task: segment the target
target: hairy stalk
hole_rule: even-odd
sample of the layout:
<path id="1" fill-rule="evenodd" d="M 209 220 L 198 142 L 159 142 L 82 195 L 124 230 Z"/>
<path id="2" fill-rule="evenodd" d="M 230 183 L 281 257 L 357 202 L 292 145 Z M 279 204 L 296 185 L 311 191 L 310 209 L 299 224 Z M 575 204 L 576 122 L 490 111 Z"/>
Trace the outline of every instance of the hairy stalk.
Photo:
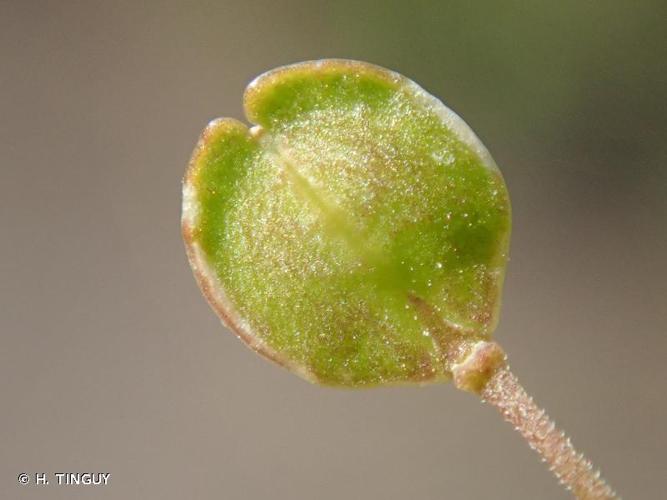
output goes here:
<path id="1" fill-rule="evenodd" d="M 619 498 L 600 476 L 600 474 L 583 455 L 575 450 L 570 441 L 555 425 L 546 414 L 544 410 L 538 407 L 520 384 L 507 365 L 505 353 L 496 342 L 481 341 L 473 344 L 462 360 L 451 367 L 454 383 L 459 389 L 478 394 L 483 400 L 496 408 L 501 414 L 526 440 L 532 449 L 538 452 L 561 483 L 580 500 L 611 500 Z"/>
<path id="2" fill-rule="evenodd" d="M 490 378 L 480 394 L 484 401 L 495 407 L 502 415 L 526 440 L 532 449 L 538 452 L 561 483 L 579 499 L 586 500 L 607 500 L 620 498 L 600 476 L 600 472 L 595 470 L 590 461 L 577 451 L 563 432 L 559 430 L 542 409 L 538 407 L 520 384 L 507 365 L 503 365 Z"/>

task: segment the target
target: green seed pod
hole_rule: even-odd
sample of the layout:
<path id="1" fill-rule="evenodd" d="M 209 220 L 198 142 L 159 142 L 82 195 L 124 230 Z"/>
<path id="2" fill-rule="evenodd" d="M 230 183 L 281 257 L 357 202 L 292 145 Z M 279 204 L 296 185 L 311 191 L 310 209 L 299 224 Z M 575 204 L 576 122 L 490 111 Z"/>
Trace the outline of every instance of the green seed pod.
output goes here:
<path id="1" fill-rule="evenodd" d="M 182 227 L 190 262 L 203 293 L 224 323 L 254 350 L 314 383 L 354 387 L 436 382 L 451 379 L 453 366 L 462 362 L 477 344 L 489 340 L 496 324 L 507 257 L 510 228 L 510 202 L 502 176 L 485 147 L 461 118 L 415 83 L 398 74 L 366 63 L 341 60 L 324 60 L 297 64 L 264 73 L 248 86 L 243 102 L 251 128 L 233 119 L 216 119 L 205 129 L 194 152 L 184 181 Z"/>

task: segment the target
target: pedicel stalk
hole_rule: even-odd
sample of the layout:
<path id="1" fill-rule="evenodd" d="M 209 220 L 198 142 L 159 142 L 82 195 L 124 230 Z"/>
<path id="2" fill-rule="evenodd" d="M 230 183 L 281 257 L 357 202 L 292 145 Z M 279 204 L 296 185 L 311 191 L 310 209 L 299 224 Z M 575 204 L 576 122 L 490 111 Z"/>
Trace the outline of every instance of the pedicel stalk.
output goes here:
<path id="1" fill-rule="evenodd" d="M 203 294 L 227 327 L 259 354 L 313 383 L 349 388 L 436 383 L 452 380 L 457 388 L 476 394 L 500 412 L 544 459 L 559 480 L 580 499 L 619 498 L 525 391 L 510 370 L 503 349 L 490 338 L 496 325 L 507 259 L 511 222 L 510 200 L 502 175 L 486 148 L 464 120 L 408 78 L 369 63 L 344 60 L 322 60 L 295 64 L 264 73 L 249 85 L 244 96 L 245 113 L 252 126 L 227 118 L 213 120 L 204 131 L 194 151 L 183 184 L 182 228 L 190 263 Z"/>

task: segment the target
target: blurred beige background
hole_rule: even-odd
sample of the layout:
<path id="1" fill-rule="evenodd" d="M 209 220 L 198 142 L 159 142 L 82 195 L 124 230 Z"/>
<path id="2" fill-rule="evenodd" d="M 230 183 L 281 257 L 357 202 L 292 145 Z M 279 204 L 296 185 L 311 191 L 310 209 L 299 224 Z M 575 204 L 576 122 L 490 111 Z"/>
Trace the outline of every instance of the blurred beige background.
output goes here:
<path id="1" fill-rule="evenodd" d="M 664 499 L 666 433 L 667 279 L 666 58 L 664 1 L 357 2 L 58 2 L 0 1 L 0 336 L 0 498 L 7 499 L 561 499 L 568 498 L 540 462 L 496 412 L 450 386 L 348 392 L 314 387 L 258 358 L 221 327 L 197 289 L 185 257 L 179 231 L 181 175 L 199 132 L 209 120 L 220 115 L 242 118 L 241 95 L 246 83 L 260 72 L 285 63 L 331 56 L 367 60 L 404 73 L 447 102 L 480 134 L 502 168 L 512 195 L 515 227 L 501 323 L 497 333 L 522 381 L 627 499 Z M 104 471 L 113 475 L 107 488 L 18 485 L 19 472 Z"/>

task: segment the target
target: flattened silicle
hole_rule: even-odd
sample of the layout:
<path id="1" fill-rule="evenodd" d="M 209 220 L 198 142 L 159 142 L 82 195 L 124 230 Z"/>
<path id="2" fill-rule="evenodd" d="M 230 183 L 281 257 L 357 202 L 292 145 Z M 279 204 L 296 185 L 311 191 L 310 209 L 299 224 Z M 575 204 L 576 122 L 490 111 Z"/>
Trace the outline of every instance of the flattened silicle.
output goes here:
<path id="1" fill-rule="evenodd" d="M 433 382 L 451 378 L 451 366 L 473 343 L 489 338 L 496 321 L 510 226 L 510 205 L 503 180 L 490 155 L 465 123 L 435 98 L 404 77 L 369 64 L 345 61 L 308 62 L 268 72 L 251 83 L 245 95 L 246 115 L 255 125 L 251 130 L 236 120 L 220 119 L 208 125 L 193 156 L 184 185 L 183 225 L 191 261 L 206 295 L 224 322 L 254 349 L 308 379 L 329 385 L 364 386 Z"/>

